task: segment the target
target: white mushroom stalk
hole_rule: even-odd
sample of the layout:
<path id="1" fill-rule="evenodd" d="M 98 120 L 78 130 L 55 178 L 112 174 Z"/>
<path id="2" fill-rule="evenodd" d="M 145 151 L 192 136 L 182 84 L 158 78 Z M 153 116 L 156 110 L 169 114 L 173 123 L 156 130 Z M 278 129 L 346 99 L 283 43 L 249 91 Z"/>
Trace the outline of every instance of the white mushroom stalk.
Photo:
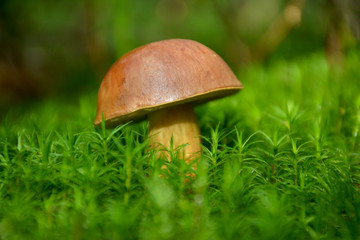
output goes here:
<path id="1" fill-rule="evenodd" d="M 156 111 L 148 115 L 149 127 L 150 147 L 160 150 L 163 155 L 169 159 L 169 155 L 167 152 L 171 147 L 175 150 L 179 151 L 178 157 L 185 160 L 189 164 L 200 156 L 201 152 L 201 145 L 200 132 L 198 124 L 197 117 L 191 104 L 182 105 L 166 108 Z M 169 146 L 171 142 L 173 146 Z M 196 167 L 194 164 L 192 167 Z"/>

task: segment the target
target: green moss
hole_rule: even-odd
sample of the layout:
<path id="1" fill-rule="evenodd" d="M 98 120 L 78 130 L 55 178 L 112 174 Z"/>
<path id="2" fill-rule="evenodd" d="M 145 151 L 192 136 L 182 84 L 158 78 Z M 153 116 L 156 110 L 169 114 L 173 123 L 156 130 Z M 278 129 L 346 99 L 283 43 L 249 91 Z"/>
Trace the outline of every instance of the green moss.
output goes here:
<path id="1" fill-rule="evenodd" d="M 0 126 L 0 236 L 5 239 L 256 239 L 356 239 L 360 233 L 360 199 L 359 195 L 360 177 L 360 91 L 359 52 L 349 52 L 343 71 L 329 70 L 323 55 L 317 54 L 291 62 L 275 60 L 266 66 L 252 66 L 237 73 L 245 88 L 240 94 L 200 106 L 196 108 L 203 139 L 203 153 L 196 170 L 197 180 L 190 179 L 187 185 L 184 180 L 192 169 L 174 157 L 166 170 L 161 169 L 162 161 L 157 160 L 147 148 L 147 122 L 132 123 L 109 130 L 93 128 L 92 121 L 95 114 L 96 91 L 81 96 L 77 104 L 66 103 L 62 100 L 51 100 L 46 103 L 33 104 L 31 109 L 16 108 L 7 113 Z"/>

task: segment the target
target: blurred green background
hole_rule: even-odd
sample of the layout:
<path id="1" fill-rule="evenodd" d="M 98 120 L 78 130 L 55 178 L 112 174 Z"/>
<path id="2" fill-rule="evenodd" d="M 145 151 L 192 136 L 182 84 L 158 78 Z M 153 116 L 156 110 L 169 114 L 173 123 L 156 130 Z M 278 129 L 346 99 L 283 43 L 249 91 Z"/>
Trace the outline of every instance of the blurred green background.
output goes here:
<path id="1" fill-rule="evenodd" d="M 275 58 L 289 60 L 316 52 L 322 52 L 326 54 L 329 64 L 341 67 L 343 55 L 348 51 L 357 48 L 360 35 L 360 2 L 356 0 L 171 0 L 105 0 L 67 0 L 57 1 L 35 0 L 30 1 L 16 0 L 0 0 L 0 116 L 14 105 L 45 100 L 50 97 L 59 97 L 71 101 L 77 99 L 79 95 L 85 92 L 95 92 L 107 70 L 115 60 L 131 49 L 153 41 L 172 38 L 186 38 L 196 40 L 215 50 L 230 65 L 236 74 L 243 68 L 253 64 L 265 64 Z"/>

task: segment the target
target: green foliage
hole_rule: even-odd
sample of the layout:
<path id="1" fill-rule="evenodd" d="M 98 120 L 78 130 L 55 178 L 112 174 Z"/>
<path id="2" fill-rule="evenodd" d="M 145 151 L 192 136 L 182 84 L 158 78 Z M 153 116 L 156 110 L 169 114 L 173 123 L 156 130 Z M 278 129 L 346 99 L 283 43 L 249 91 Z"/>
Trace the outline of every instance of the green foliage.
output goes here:
<path id="1" fill-rule="evenodd" d="M 358 52 L 348 53 L 345 70 L 339 71 L 329 69 L 323 56 L 318 54 L 293 62 L 275 61 L 266 66 L 255 66 L 242 70 L 238 75 L 246 87 L 240 94 L 205 104 L 196 108 L 203 139 L 203 153 L 195 171 L 176 156 L 181 149 L 170 149 L 171 162 L 156 159 L 156 154 L 148 149 L 147 134 L 148 125 L 146 121 L 122 125 L 110 130 L 105 130 L 104 126 L 94 128 L 92 124 L 95 108 L 95 93 L 90 93 L 81 97 L 78 104 L 74 106 L 55 100 L 33 106 L 32 110 L 14 109 L 7 114 L 0 127 L 0 237 L 6 239 L 258 239 L 357 239 L 360 234 L 360 140 L 359 136 L 360 120 L 360 74 L 358 68 L 360 62 Z M 196 174 L 196 179 L 189 177 L 190 173 Z M 168 168 L 161 168 L 164 163 Z"/>

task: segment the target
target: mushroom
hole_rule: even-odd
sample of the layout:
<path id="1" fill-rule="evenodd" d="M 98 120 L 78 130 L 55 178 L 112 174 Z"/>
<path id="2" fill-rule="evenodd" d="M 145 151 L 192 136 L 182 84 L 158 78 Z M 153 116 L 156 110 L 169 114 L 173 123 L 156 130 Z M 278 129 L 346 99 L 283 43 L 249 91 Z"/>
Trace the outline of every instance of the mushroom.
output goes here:
<path id="1" fill-rule="evenodd" d="M 94 123 L 100 126 L 103 114 L 106 127 L 113 127 L 122 123 L 147 117 L 149 122 L 150 147 L 161 150 L 163 146 L 169 149 L 171 138 L 174 148 L 186 144 L 180 156 L 188 163 L 200 156 L 201 146 L 200 133 L 196 115 L 192 106 L 199 103 L 233 94 L 242 89 L 242 85 L 222 58 L 209 48 L 193 40 L 177 39 L 171 39 L 150 43 L 135 49 L 127 53 L 114 63 L 104 78 L 98 91 L 97 112 Z"/>

